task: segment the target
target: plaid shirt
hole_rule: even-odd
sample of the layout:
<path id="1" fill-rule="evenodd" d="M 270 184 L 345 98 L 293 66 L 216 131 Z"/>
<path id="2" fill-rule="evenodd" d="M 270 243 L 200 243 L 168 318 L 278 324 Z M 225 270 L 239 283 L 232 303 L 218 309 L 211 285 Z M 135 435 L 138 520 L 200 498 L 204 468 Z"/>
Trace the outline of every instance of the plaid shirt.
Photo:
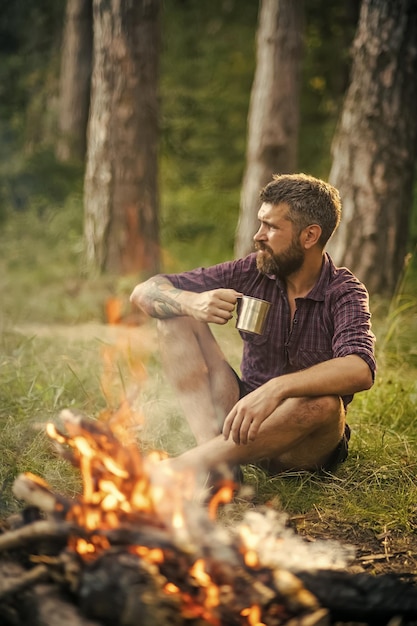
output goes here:
<path id="1" fill-rule="evenodd" d="M 274 377 L 301 370 L 330 359 L 355 354 L 361 357 L 369 366 L 374 377 L 376 368 L 374 349 L 375 338 L 371 330 L 368 294 L 363 284 L 346 268 L 336 268 L 329 255 L 325 254 L 319 279 L 306 297 L 296 299 L 296 311 L 291 325 L 289 304 L 284 284 L 277 277 L 259 272 L 256 266 L 256 253 L 242 259 L 226 262 L 207 268 L 200 268 L 178 274 L 164 274 L 178 288 L 195 292 L 201 292 L 218 288 L 229 288 L 271 302 L 264 334 L 258 335 L 239 331 L 243 340 L 243 351 L 241 365 L 241 374 L 246 390 L 251 391 Z M 345 407 L 353 399 L 351 395 L 343 397 Z"/>

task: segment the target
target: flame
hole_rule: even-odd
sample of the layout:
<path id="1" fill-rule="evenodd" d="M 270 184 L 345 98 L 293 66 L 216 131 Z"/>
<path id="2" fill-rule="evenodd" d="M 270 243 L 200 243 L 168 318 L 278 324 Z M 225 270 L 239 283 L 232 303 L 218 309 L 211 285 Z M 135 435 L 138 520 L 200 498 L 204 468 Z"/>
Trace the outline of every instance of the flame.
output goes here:
<path id="1" fill-rule="evenodd" d="M 80 468 L 83 486 L 82 497 L 69 510 L 67 518 L 90 531 L 117 528 L 128 515 L 144 513 L 156 516 L 155 506 L 149 478 L 145 472 L 143 459 L 136 445 L 122 446 L 109 428 L 105 428 L 96 421 L 87 427 L 85 423 L 68 412 L 63 412 L 63 416 L 69 435 L 63 434 L 51 422 L 47 426 L 47 434 L 60 444 L 68 446 L 72 451 L 73 461 Z M 75 548 L 82 554 L 90 554 L 103 547 L 102 537 L 100 541 L 95 541 L 86 549 L 85 540 L 77 540 Z"/>
<path id="2" fill-rule="evenodd" d="M 107 323 L 112 325 L 116 324 L 120 324 L 122 316 L 122 307 L 123 303 L 121 299 L 117 297 L 109 297 L 105 303 L 105 312 Z"/>
<path id="3" fill-rule="evenodd" d="M 258 605 L 254 605 L 249 608 L 244 609 L 241 611 L 241 615 L 247 617 L 250 626 L 267 626 L 262 622 L 260 621 L 261 617 L 261 609 Z"/>
<path id="4" fill-rule="evenodd" d="M 145 546 L 131 546 L 131 552 L 135 553 L 142 558 L 150 563 L 159 564 L 164 562 L 164 554 L 162 550 L 157 548 L 149 548 Z"/>
<path id="5" fill-rule="evenodd" d="M 200 603 L 196 604 L 191 599 L 186 596 L 184 598 L 190 616 L 200 617 L 214 626 L 219 626 L 219 621 L 212 612 L 219 604 L 219 588 L 212 580 L 211 576 L 207 573 L 204 559 L 200 558 L 195 561 L 189 572 L 191 578 L 194 578 L 201 591 Z"/>
<path id="6" fill-rule="evenodd" d="M 141 412 L 133 409 L 134 401 L 147 375 L 145 364 L 146 358 L 143 348 L 134 350 L 129 333 L 122 333 L 114 344 L 103 344 L 101 351 L 102 362 L 101 387 L 108 408 L 101 412 L 97 418 L 102 422 L 108 423 L 114 433 L 121 442 L 133 442 L 132 429 L 135 431 L 144 424 L 144 417 Z M 130 381 L 130 388 L 126 389 L 126 380 Z M 144 343 L 135 341 L 134 346 L 138 343 Z"/>
<path id="7" fill-rule="evenodd" d="M 100 413 L 97 420 L 87 420 L 68 411 L 62 411 L 63 430 L 50 423 L 46 427 L 47 435 L 64 449 L 66 455 L 81 472 L 82 492 L 70 508 L 61 506 L 62 514 L 79 529 L 69 540 L 69 547 L 86 560 L 93 560 L 119 542 L 128 553 L 135 555 L 150 565 L 149 571 L 160 573 L 157 579 L 161 590 L 168 596 L 175 596 L 174 603 L 179 606 L 184 618 L 216 626 L 226 624 L 220 618 L 232 609 L 236 611 L 233 623 L 250 626 L 266 626 L 262 621 L 262 606 L 264 595 L 257 593 L 245 595 L 242 591 L 250 582 L 249 570 L 256 570 L 262 576 L 258 539 L 249 525 L 241 524 L 237 530 L 236 555 L 228 543 L 224 555 L 232 554 L 232 559 L 223 570 L 219 557 L 222 547 L 211 550 L 211 536 L 199 543 L 200 531 L 196 528 L 201 518 L 191 519 L 189 505 L 195 496 L 196 477 L 189 474 L 175 475 L 169 464 L 162 463 L 168 455 L 158 451 L 142 454 L 137 443 L 137 434 L 144 421 L 142 413 L 133 409 L 133 401 L 146 373 L 142 355 L 135 354 L 124 335 L 116 345 L 102 345 L 103 367 L 101 383 L 108 408 Z M 236 485 L 232 480 L 224 480 L 218 487 L 205 512 L 209 520 L 215 520 L 220 505 L 231 501 Z M 116 304 L 109 302 L 109 323 L 117 324 L 120 317 Z M 183 548 L 180 554 L 178 578 L 174 576 L 175 583 L 168 578 L 175 569 L 176 547 Z M 126 369 L 136 384 L 135 391 L 127 389 L 122 372 Z M 235 562 L 242 573 L 237 586 L 233 582 Z M 167 469 L 162 477 L 153 469 L 162 465 Z M 32 475 L 33 480 L 47 488 L 46 482 Z"/>
<path id="8" fill-rule="evenodd" d="M 233 497 L 234 488 L 235 484 L 231 481 L 226 481 L 226 483 L 214 494 L 209 503 L 209 516 L 212 520 L 216 519 L 217 512 L 218 508 L 221 503 L 225 504 L 231 501 Z"/>
<path id="9" fill-rule="evenodd" d="M 160 573 L 161 592 L 174 597 L 183 618 L 203 622 L 212 626 L 225 626 L 222 618 L 229 601 L 241 626 L 265 626 L 259 596 L 264 601 L 265 595 L 242 596 L 241 584 L 248 584 L 246 574 L 252 570 L 261 575 L 266 564 L 258 552 L 260 535 L 250 520 L 239 524 L 236 534 L 238 538 L 236 552 L 238 571 L 242 568 L 241 582 L 234 588 L 232 571 L 234 560 L 224 570 L 218 560 L 218 548 L 212 553 L 208 543 L 202 543 L 199 550 L 195 522 L 191 533 L 187 526 L 192 521 L 186 503 L 184 484 L 191 478 L 185 474 L 176 481 L 170 465 L 163 481 L 156 485 L 151 469 L 160 464 L 165 455 L 154 452 L 144 458 L 136 443 L 120 443 L 109 423 L 103 424 L 97 421 L 89 421 L 68 411 L 61 414 L 66 432 L 59 430 L 51 422 L 47 426 L 47 434 L 61 446 L 65 446 L 73 463 L 81 470 L 83 489 L 79 497 L 66 512 L 66 519 L 82 529 L 69 538 L 69 547 L 86 560 L 92 560 L 111 548 L 113 542 L 127 533 L 126 551 L 139 557 L 152 566 L 152 570 Z M 219 504 L 230 501 L 235 484 L 225 479 L 208 506 L 208 519 L 214 519 Z M 179 564 L 180 574 L 175 584 L 168 577 L 175 567 L 176 547 L 181 549 Z M 160 516 L 160 504 L 168 506 L 169 516 Z M 46 482 L 35 476 L 29 476 L 46 488 Z M 146 524 L 145 531 L 140 527 Z"/>
<path id="10" fill-rule="evenodd" d="M 164 588 L 164 592 L 168 595 L 172 595 L 177 594 L 181 591 L 180 590 L 176 585 L 171 582 L 167 582 Z"/>
<path id="11" fill-rule="evenodd" d="M 248 567 L 255 568 L 259 565 L 259 561 L 258 554 L 255 548 L 256 547 L 257 539 L 252 533 L 250 529 L 246 524 L 242 524 L 239 529 L 239 533 L 243 543 L 243 554 L 245 562 Z"/>
<path id="12" fill-rule="evenodd" d="M 48 436 L 70 452 L 71 461 L 80 469 L 82 480 L 82 493 L 66 513 L 66 518 L 88 532 L 83 536 L 70 536 L 69 547 L 85 559 L 91 560 L 112 547 L 106 532 L 120 529 L 126 521 L 130 527 L 139 527 L 144 520 L 155 528 L 169 526 L 170 535 L 186 545 L 189 540 L 184 505 L 190 486 L 195 487 L 194 476 L 174 476 L 170 467 L 161 483 L 154 481 L 152 469 L 167 457 L 165 453 L 153 451 L 145 457 L 141 454 L 135 438 L 129 432 L 130 424 L 136 426 L 144 421 L 141 413 L 133 411 L 131 399 L 122 385 L 116 410 L 111 408 L 113 400 L 110 391 L 115 372 L 121 373 L 116 363 L 121 352 L 126 353 L 125 345 L 103 347 L 104 370 L 101 382 L 109 408 L 100 414 L 97 421 L 88 421 L 65 410 L 61 415 L 65 428 L 65 433 L 49 422 L 46 428 Z M 217 614 L 228 585 L 220 585 L 214 582 L 205 558 L 197 558 L 188 568 L 188 582 L 180 587 L 168 580 L 162 588 L 165 594 L 179 596 L 182 616 L 202 621 L 213 626 L 222 626 Z M 150 564 L 163 568 L 166 558 L 164 548 L 142 545 L 133 538 L 126 549 Z M 235 485 L 232 480 L 224 480 L 208 504 L 208 518 L 215 521 L 219 505 L 232 501 Z M 242 556 L 246 565 L 251 568 L 259 567 L 259 562 L 249 527 L 242 526 L 240 533 Z M 258 604 L 240 610 L 241 622 L 250 626 L 265 626 L 261 621 L 262 612 Z M 138 364 L 132 356 L 129 363 L 130 371 L 139 382 L 145 376 L 142 361 Z M 165 503 L 169 505 L 169 519 L 160 517 L 161 506 Z M 34 477 L 39 482 L 47 486 L 42 480 Z"/>

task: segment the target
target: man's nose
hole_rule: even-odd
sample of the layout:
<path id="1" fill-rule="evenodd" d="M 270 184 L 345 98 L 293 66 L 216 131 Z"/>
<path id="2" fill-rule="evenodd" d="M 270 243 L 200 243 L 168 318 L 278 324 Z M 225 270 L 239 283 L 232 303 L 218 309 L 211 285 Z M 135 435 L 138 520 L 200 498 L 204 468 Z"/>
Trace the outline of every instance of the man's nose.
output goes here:
<path id="1" fill-rule="evenodd" d="M 259 227 L 258 231 L 255 233 L 253 237 L 254 241 L 258 241 L 263 240 L 265 239 L 266 233 L 265 228 L 264 230 L 262 223 Z"/>

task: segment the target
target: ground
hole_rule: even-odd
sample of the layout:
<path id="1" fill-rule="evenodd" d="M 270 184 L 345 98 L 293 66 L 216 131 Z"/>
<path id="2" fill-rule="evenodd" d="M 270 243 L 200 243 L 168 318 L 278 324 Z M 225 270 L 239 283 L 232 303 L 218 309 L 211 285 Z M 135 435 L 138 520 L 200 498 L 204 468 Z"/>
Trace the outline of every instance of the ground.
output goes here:
<path id="1" fill-rule="evenodd" d="M 388 531 L 380 535 L 376 535 L 373 531 L 359 528 L 352 524 L 346 523 L 342 524 L 328 523 L 319 519 L 315 512 L 311 514 L 294 518 L 291 521 L 298 533 L 311 541 L 322 540 L 336 540 L 343 544 L 352 544 L 356 549 L 356 557 L 349 567 L 352 572 L 364 572 L 375 575 L 394 574 L 417 583 L 417 535 L 413 534 L 392 533 Z"/>
<path id="2" fill-rule="evenodd" d="M 356 549 L 356 557 L 350 565 L 352 572 L 365 572 L 377 575 L 392 573 L 413 581 L 417 583 L 417 534 L 405 534 L 388 532 L 377 536 L 373 531 L 357 527 L 353 524 L 336 522 L 335 520 L 323 520 L 313 511 L 307 515 L 294 517 L 289 521 L 295 530 L 309 541 L 324 540 L 336 540 L 343 544 L 352 544 Z M 130 341 L 130 333 L 135 333 L 135 341 L 139 340 L 144 350 L 151 352 L 157 343 L 157 338 L 154 327 L 151 333 L 147 327 L 136 328 L 123 326 L 104 324 L 87 324 L 71 326 L 61 325 L 52 325 L 26 324 L 15 329 L 29 336 L 49 336 L 53 335 L 78 340 L 84 340 L 99 336 L 101 341 L 118 342 L 122 339 Z M 221 327 L 219 332 L 225 332 Z"/>

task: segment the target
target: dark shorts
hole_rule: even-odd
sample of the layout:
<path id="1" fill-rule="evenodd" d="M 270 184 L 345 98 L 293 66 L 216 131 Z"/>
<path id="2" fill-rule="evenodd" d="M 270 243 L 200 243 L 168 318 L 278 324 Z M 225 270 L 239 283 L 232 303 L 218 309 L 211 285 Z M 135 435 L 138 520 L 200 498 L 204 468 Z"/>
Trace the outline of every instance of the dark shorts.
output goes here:
<path id="1" fill-rule="evenodd" d="M 325 464 L 321 467 L 319 471 L 328 472 L 333 472 L 342 463 L 348 458 L 348 448 L 351 434 L 351 430 L 348 424 L 345 424 L 345 431 L 339 443 L 334 450 Z M 244 383 L 237 374 L 235 370 L 233 370 L 239 386 L 239 397 L 241 398 L 249 393 Z M 258 464 L 266 470 L 268 465 L 268 460 L 265 460 Z"/>
<path id="2" fill-rule="evenodd" d="M 348 456 L 348 448 L 351 434 L 351 430 L 348 424 L 345 424 L 345 431 L 339 443 L 324 465 L 321 467 L 321 471 L 327 472 L 331 472 L 335 470 L 338 466 L 346 460 Z"/>

